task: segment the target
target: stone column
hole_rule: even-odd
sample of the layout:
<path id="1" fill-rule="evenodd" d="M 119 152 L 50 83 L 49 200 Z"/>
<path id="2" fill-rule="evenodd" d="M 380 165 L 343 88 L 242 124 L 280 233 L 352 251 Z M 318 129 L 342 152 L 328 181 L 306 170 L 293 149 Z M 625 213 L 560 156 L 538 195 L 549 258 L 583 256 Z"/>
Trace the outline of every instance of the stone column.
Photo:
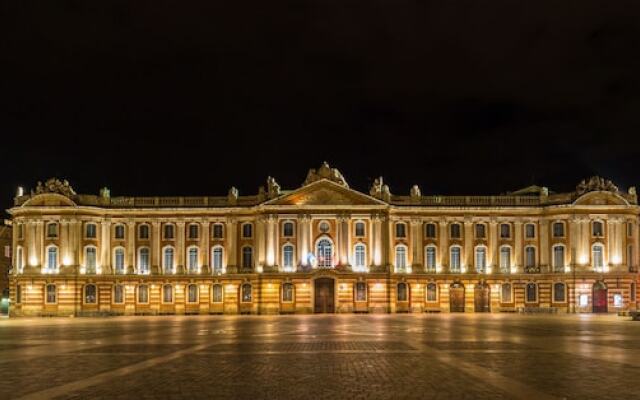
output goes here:
<path id="1" fill-rule="evenodd" d="M 384 252 L 382 238 L 382 224 L 381 215 L 375 213 L 372 217 L 372 247 L 373 251 L 372 260 L 372 264 L 378 267 L 383 266 L 383 260 Z"/>
<path id="2" fill-rule="evenodd" d="M 464 265 L 467 272 L 475 272 L 476 270 L 475 262 L 474 258 L 473 233 L 473 222 L 465 219 L 464 224 Z"/>
<path id="3" fill-rule="evenodd" d="M 266 262 L 265 251 L 266 245 L 265 222 L 264 217 L 258 216 L 255 221 L 256 231 L 255 240 L 256 246 L 255 265 L 263 268 Z"/>
<path id="4" fill-rule="evenodd" d="M 71 261 L 71 244 L 69 238 L 69 221 L 66 219 L 61 219 L 59 224 L 60 244 L 60 248 L 61 264 L 65 266 L 65 259 L 70 265 Z"/>
<path id="5" fill-rule="evenodd" d="M 150 270 L 154 268 L 154 267 L 158 269 L 158 271 L 163 271 L 161 260 L 162 260 L 161 249 L 161 221 L 156 220 L 152 222 L 151 245 L 150 251 L 151 255 L 150 266 Z"/>
<path id="6" fill-rule="evenodd" d="M 125 271 L 135 271 L 137 266 L 136 257 L 136 248 L 135 243 L 137 234 L 136 229 L 136 225 L 135 220 L 131 219 L 127 221 L 127 230 L 126 239 L 127 247 L 126 251 L 127 255 L 126 267 Z"/>
<path id="7" fill-rule="evenodd" d="M 496 220 L 492 218 L 489 222 L 489 250 L 491 257 L 492 273 L 501 273 L 500 266 L 499 240 L 498 237 L 498 224 Z M 510 266 L 508 266 L 508 271 L 506 272 L 510 272 Z"/>
<path id="8" fill-rule="evenodd" d="M 77 269 L 81 262 L 82 246 L 83 231 L 82 230 L 83 226 L 82 221 L 78 220 L 73 220 L 71 224 L 72 233 L 73 241 L 72 239 L 73 245 L 72 249 L 73 255 L 73 264 Z"/>
<path id="9" fill-rule="evenodd" d="M 394 224 L 398 220 L 392 219 L 389 215 L 384 225 L 383 240 L 387 245 L 385 248 L 385 263 L 386 265 L 395 267 L 395 261 L 394 257 L 395 253 L 395 239 Z"/>
<path id="10" fill-rule="evenodd" d="M 348 226 L 349 217 L 346 215 L 340 215 L 337 221 L 339 226 L 340 242 L 340 252 L 338 256 L 339 264 L 343 266 L 349 265 L 349 244 L 350 240 L 349 236 L 349 224 Z"/>
<path id="11" fill-rule="evenodd" d="M 96 272 L 101 271 L 101 273 L 112 273 L 111 266 L 110 247 L 111 249 L 110 242 L 111 236 L 110 232 L 111 224 L 110 220 L 105 220 L 100 223 L 101 228 L 100 247 L 100 268 L 96 268 Z"/>
<path id="12" fill-rule="evenodd" d="M 210 243 L 211 227 L 209 223 L 206 219 L 202 219 L 200 226 L 200 238 L 199 242 L 200 262 L 201 268 L 207 267 L 211 273 L 213 271 L 210 259 L 211 252 L 210 247 Z"/>
<path id="13" fill-rule="evenodd" d="M 592 258 L 590 241 L 591 239 L 591 226 L 589 218 L 582 218 L 580 222 L 581 230 L 580 238 L 581 248 L 581 252 L 587 262 L 585 267 L 589 270 L 593 270 L 593 262 Z M 580 254 L 578 257 L 580 258 Z"/>
<path id="14" fill-rule="evenodd" d="M 514 224 L 515 253 L 516 264 L 518 272 L 524 272 L 523 248 L 523 234 L 522 229 L 523 223 L 520 221 L 515 221 Z"/>
<path id="15" fill-rule="evenodd" d="M 274 267 L 277 263 L 277 253 L 276 234 L 277 220 L 276 215 L 270 214 L 265 217 L 266 245 L 266 250 L 265 265 L 269 267 Z"/>
<path id="16" fill-rule="evenodd" d="M 443 273 L 448 273 L 450 269 L 449 268 L 449 257 L 448 238 L 449 240 L 448 231 L 448 225 L 446 219 L 441 219 L 443 220 L 438 221 L 439 227 L 439 235 L 438 233 L 439 247 L 438 256 L 440 260 L 441 269 Z"/>
<path id="17" fill-rule="evenodd" d="M 35 222 L 35 230 L 36 246 L 38 257 L 40 261 L 40 266 L 45 268 L 45 264 L 46 258 L 45 258 L 44 235 L 44 221 L 40 220 Z"/>
<path id="18" fill-rule="evenodd" d="M 236 268 L 237 266 L 238 255 L 237 254 L 237 222 L 235 218 L 232 217 L 227 219 L 226 224 L 226 241 L 227 245 L 225 250 L 226 256 L 226 267 Z"/>
<path id="19" fill-rule="evenodd" d="M 180 268 L 184 271 L 187 271 L 186 267 L 185 258 L 185 251 L 186 253 L 185 244 L 185 221 L 181 221 L 176 223 L 177 235 L 176 245 L 177 263 L 178 268 Z"/>
<path id="20" fill-rule="evenodd" d="M 577 217 L 574 216 L 569 219 L 568 223 L 569 235 L 568 247 L 567 251 L 569 251 L 569 262 L 572 267 L 574 267 L 579 264 L 579 255 L 581 251 L 580 232 L 580 223 Z"/>
<path id="21" fill-rule="evenodd" d="M 549 268 L 550 264 L 549 259 L 550 246 L 549 235 L 549 221 L 545 219 L 541 219 L 539 226 L 539 230 L 540 250 L 540 263 L 541 269 L 544 273 L 544 271 L 548 272 L 552 269 Z"/>
<path id="22" fill-rule="evenodd" d="M 424 252 L 423 247 L 422 221 L 415 218 L 411 220 L 411 242 L 413 251 L 412 252 L 413 256 L 412 265 L 412 272 L 424 272 L 424 267 L 423 256 Z"/>
<path id="23" fill-rule="evenodd" d="M 309 252 L 308 236 L 306 232 L 306 227 L 309 220 L 308 216 L 304 214 L 300 214 L 297 218 L 297 227 L 296 231 L 297 235 L 297 249 L 298 255 L 297 259 L 300 266 L 307 266 L 307 255 Z"/>

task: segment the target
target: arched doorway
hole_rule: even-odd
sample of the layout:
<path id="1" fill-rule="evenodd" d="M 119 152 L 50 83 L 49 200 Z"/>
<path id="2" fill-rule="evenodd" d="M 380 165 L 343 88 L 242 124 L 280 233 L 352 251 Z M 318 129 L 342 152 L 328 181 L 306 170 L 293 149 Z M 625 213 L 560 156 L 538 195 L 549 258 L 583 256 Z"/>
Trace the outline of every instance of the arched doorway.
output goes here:
<path id="1" fill-rule="evenodd" d="M 608 292 L 606 284 L 600 281 L 593 284 L 593 313 L 608 313 Z"/>
<path id="2" fill-rule="evenodd" d="M 490 312 L 490 286 L 485 282 L 481 282 L 475 285 L 474 292 L 474 308 L 475 312 Z"/>
<path id="3" fill-rule="evenodd" d="M 455 282 L 450 285 L 449 295 L 450 297 L 450 312 L 465 312 L 465 289 L 463 284 L 459 282 Z"/>
<path id="4" fill-rule="evenodd" d="M 334 279 L 328 278 L 317 278 L 314 283 L 314 313 L 335 313 L 335 303 L 334 299 L 335 285 Z"/>

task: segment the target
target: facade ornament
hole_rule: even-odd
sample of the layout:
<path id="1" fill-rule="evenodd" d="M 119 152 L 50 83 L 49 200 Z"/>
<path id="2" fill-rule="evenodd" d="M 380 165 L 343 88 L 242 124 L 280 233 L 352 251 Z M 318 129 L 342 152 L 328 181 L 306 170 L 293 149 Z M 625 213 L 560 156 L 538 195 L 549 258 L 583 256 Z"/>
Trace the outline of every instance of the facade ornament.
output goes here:
<path id="1" fill-rule="evenodd" d="M 309 184 L 322 179 L 326 179 L 339 184 L 343 186 L 348 188 L 349 186 L 343 176 L 337 168 L 331 168 L 329 164 L 325 160 L 319 169 L 310 169 L 304 182 L 303 187 Z"/>
<path id="2" fill-rule="evenodd" d="M 545 186 L 541 188 L 540 195 L 544 197 L 548 197 L 549 195 L 549 188 Z"/>
<path id="3" fill-rule="evenodd" d="M 607 191 L 616 193 L 619 191 L 618 187 L 613 184 L 611 180 L 606 180 L 598 176 L 594 176 L 588 180 L 583 180 L 577 185 L 576 189 L 576 193 L 579 195 L 594 191 Z"/>
<path id="4" fill-rule="evenodd" d="M 101 198 L 110 198 L 110 190 L 106 187 L 102 187 L 104 188 L 101 188 L 99 193 Z"/>
<path id="5" fill-rule="evenodd" d="M 385 202 L 390 202 L 391 198 L 391 195 L 390 190 L 388 185 L 384 184 L 382 187 L 382 200 L 387 201 Z"/>
<path id="6" fill-rule="evenodd" d="M 267 179 L 267 190 L 269 199 L 277 198 L 280 194 L 280 190 L 281 190 L 280 186 L 273 177 L 269 176 Z"/>
<path id="7" fill-rule="evenodd" d="M 628 194 L 632 196 L 636 196 L 637 195 L 636 191 L 636 187 L 634 186 L 630 187 L 629 186 L 628 193 Z"/>
<path id="8" fill-rule="evenodd" d="M 258 188 L 258 196 L 257 194 L 258 200 L 259 202 L 263 202 L 267 197 L 267 194 L 263 185 Z"/>
<path id="9" fill-rule="evenodd" d="M 70 185 L 67 180 L 60 181 L 59 179 L 55 178 L 49 178 L 43 185 L 41 181 L 38 181 L 37 186 L 35 190 L 30 193 L 33 195 L 49 193 L 55 193 L 63 195 L 69 197 L 76 195 L 76 193 Z"/>
<path id="10" fill-rule="evenodd" d="M 369 192 L 371 196 L 377 198 L 381 198 L 382 196 L 382 192 L 383 178 L 381 175 L 380 177 L 375 179 L 371 187 Z"/>
<path id="11" fill-rule="evenodd" d="M 410 191 L 410 194 L 411 200 L 415 201 L 419 201 L 421 198 L 421 191 L 418 185 L 413 185 Z"/>
<path id="12" fill-rule="evenodd" d="M 229 189 L 228 196 L 228 203 L 232 205 L 233 205 L 237 204 L 237 200 L 239 195 L 238 189 L 236 187 L 232 187 Z"/>

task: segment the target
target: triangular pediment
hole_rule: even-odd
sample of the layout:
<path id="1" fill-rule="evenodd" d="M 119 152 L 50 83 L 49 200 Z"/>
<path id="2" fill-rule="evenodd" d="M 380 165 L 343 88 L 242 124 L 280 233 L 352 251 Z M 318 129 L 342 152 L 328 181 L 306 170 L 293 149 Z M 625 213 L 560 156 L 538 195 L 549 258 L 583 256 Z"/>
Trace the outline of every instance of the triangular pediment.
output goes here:
<path id="1" fill-rule="evenodd" d="M 374 206 L 387 205 L 383 201 L 328 180 L 323 179 L 309 184 L 292 192 L 269 201 L 264 205 L 284 205 L 307 206 L 355 205 L 367 205 Z"/>

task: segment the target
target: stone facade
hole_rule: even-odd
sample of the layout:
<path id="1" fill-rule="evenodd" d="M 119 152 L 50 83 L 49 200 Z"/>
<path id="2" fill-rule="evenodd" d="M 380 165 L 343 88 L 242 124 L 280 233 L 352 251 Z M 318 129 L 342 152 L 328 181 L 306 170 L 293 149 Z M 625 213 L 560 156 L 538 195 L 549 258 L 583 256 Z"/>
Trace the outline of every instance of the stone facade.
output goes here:
<path id="1" fill-rule="evenodd" d="M 382 178 L 377 178 L 367 194 L 352 189 L 339 171 L 324 163 L 320 168 L 310 170 L 301 188 L 284 191 L 272 176 L 256 195 L 242 196 L 235 187 L 222 197 L 112 197 L 106 187 L 97 195 L 77 194 L 68 182 L 50 179 L 28 195 L 17 197 L 11 213 L 13 232 L 13 269 L 11 275 L 11 315 L 310 313 L 315 312 L 614 312 L 635 310 L 639 238 L 636 188 L 623 192 L 610 182 L 597 177 L 581 182 L 572 193 L 553 193 L 543 187 L 531 187 L 500 196 L 427 196 L 415 185 L 406 196 L 392 194 Z"/>
<path id="2" fill-rule="evenodd" d="M 2 294 L 2 298 L 8 297 L 9 293 L 9 273 L 11 262 L 12 230 L 10 226 L 0 225 L 0 293 Z"/>

